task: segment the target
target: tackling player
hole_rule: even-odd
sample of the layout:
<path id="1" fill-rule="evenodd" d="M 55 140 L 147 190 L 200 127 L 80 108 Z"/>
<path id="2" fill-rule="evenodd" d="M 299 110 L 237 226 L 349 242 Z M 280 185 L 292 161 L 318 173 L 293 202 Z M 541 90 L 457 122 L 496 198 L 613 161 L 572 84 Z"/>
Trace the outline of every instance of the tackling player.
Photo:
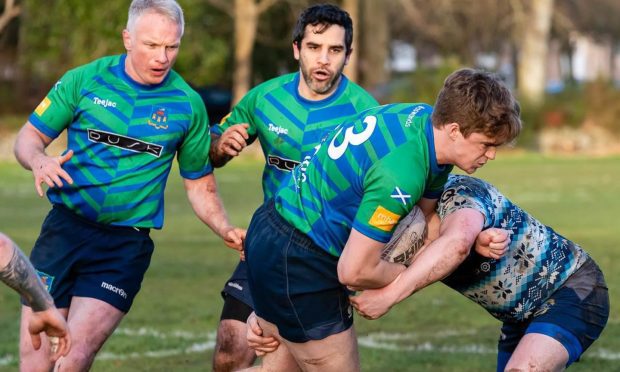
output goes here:
<path id="1" fill-rule="evenodd" d="M 257 210 L 250 225 L 245 246 L 250 286 L 259 322 L 266 336 L 274 336 L 286 345 L 264 357 L 263 368 L 267 370 L 287 370 L 299 368 L 303 370 L 337 371 L 358 370 L 359 364 L 352 312 L 345 286 L 360 289 L 383 287 L 393 281 L 404 269 L 403 265 L 380 260 L 381 249 L 390 238 L 397 223 L 418 203 L 426 214 L 432 213 L 453 164 L 470 174 L 496 156 L 496 147 L 515 139 L 521 128 L 518 104 L 506 86 L 495 75 L 468 69 L 453 72 L 446 80 L 434 108 L 424 104 L 391 104 L 367 110 L 356 119 L 339 126 L 322 144 L 315 155 L 304 160 L 274 197 Z"/>
<path id="2" fill-rule="evenodd" d="M 420 252 L 411 265 L 392 283 L 382 289 L 368 290 L 350 299 L 360 314 L 369 319 L 375 319 L 386 313 L 392 306 L 439 279 L 446 284 L 486 309 L 491 315 L 503 322 L 498 347 L 497 370 L 523 371 L 527 370 L 546 371 L 560 371 L 574 362 L 599 336 L 606 324 L 609 314 L 608 290 L 599 267 L 580 246 L 568 240 L 540 222 L 514 204 L 494 187 L 482 180 L 466 176 L 451 176 L 439 201 L 437 218 L 429 224 L 429 239 L 436 241 Z M 512 236 L 507 252 L 499 259 L 486 258 L 470 250 L 476 236 L 482 229 L 494 228 L 509 229 Z M 465 240 L 465 249 L 450 244 L 451 240 Z"/>
<path id="3" fill-rule="evenodd" d="M 367 92 L 349 80 L 342 73 L 350 55 L 353 35 L 352 22 L 348 14 L 334 5 L 320 4 L 308 8 L 300 14 L 293 35 L 293 55 L 299 62 L 299 71 L 270 80 L 251 90 L 234 108 L 230 115 L 212 129 L 214 140 L 211 146 L 211 158 L 214 166 L 221 166 L 258 138 L 266 160 L 262 182 L 265 201 L 273 196 L 285 178 L 300 161 L 313 153 L 322 138 L 346 118 L 378 104 Z M 241 260 L 222 292 L 225 301 L 218 329 L 213 365 L 214 371 L 228 371 L 251 366 L 255 358 L 254 352 L 248 347 L 246 339 L 246 320 L 254 307 L 247 283 L 247 267 Z"/>
<path id="4" fill-rule="evenodd" d="M 172 68 L 177 56 L 184 29 L 183 11 L 175 0 L 135 0 L 130 5 L 127 26 L 122 35 L 127 54 L 105 57 L 67 72 L 55 85 L 31 115 L 17 137 L 15 151 L 18 161 L 33 173 L 37 192 L 42 196 L 41 182 L 50 186 L 47 195 L 53 207 L 43 224 L 41 233 L 31 254 L 32 262 L 46 282 L 56 305 L 67 319 L 73 338 L 71 352 L 56 363 L 72 370 L 89 370 L 96 354 L 129 310 L 138 292 L 153 251 L 150 228 L 162 228 L 164 187 L 176 155 L 189 201 L 198 217 L 230 246 L 240 250 L 245 231 L 231 227 L 218 194 L 208 155 L 210 141 L 207 115 L 203 101 Z M 32 315 L 32 308 L 23 305 L 20 350 L 22 371 L 49 371 L 53 366 L 43 358 L 47 353 L 36 352 L 26 340 L 28 322 Z M 59 157 L 48 156 L 45 151 L 46 146 L 64 130 L 68 133 L 68 151 Z"/>

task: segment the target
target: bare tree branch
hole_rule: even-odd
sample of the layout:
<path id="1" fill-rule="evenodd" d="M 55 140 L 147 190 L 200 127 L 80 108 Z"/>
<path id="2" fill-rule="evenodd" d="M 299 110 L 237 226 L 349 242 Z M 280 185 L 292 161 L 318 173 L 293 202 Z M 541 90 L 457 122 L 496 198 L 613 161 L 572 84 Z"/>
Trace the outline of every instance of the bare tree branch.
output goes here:
<path id="1" fill-rule="evenodd" d="M 21 14 L 21 8 L 19 5 L 15 5 L 15 0 L 5 0 L 4 10 L 0 17 L 0 34 L 5 27 L 9 24 L 11 20 Z"/>
<path id="2" fill-rule="evenodd" d="M 207 0 L 208 3 L 213 6 L 217 8 L 227 14 L 232 18 L 234 18 L 234 12 L 233 7 L 231 2 L 227 0 Z"/>

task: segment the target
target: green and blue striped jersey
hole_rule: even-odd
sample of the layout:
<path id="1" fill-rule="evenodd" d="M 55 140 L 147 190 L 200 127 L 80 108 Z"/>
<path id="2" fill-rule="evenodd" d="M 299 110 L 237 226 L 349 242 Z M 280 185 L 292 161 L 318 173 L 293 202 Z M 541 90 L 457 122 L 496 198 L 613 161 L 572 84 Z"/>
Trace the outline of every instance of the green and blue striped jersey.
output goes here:
<path id="1" fill-rule="evenodd" d="M 67 72 L 55 85 L 28 119 L 39 131 L 54 139 L 66 128 L 68 135 L 68 147 L 75 154 L 63 167 L 74 180 L 74 184 L 49 189 L 47 195 L 51 203 L 64 205 L 75 212 L 97 222 L 112 225 L 161 228 L 163 224 L 164 190 L 174 157 L 177 154 L 181 175 L 188 179 L 196 179 L 213 172 L 207 156 L 210 143 L 208 120 L 205 107 L 199 95 L 175 72 L 171 71 L 162 83 L 152 86 L 139 84 L 130 78 L 124 70 L 126 54 L 102 58 Z"/>
<path id="2" fill-rule="evenodd" d="M 284 219 L 311 238 L 316 244 L 332 255 L 340 256 L 352 228 L 376 241 L 388 242 L 396 225 L 413 207 L 421 197 L 438 198 L 452 166 L 439 166 L 436 161 L 431 120 L 432 107 L 424 104 L 403 104 L 386 105 L 364 111 L 355 119 L 342 124 L 324 140 L 314 156 L 309 156 L 295 169 L 287 184 L 278 191 L 275 197 L 275 206 Z"/>
<path id="3" fill-rule="evenodd" d="M 300 74 L 298 72 L 277 77 L 259 85 L 248 92 L 227 117 L 222 120 L 220 124 L 212 128 L 213 133 L 220 135 L 233 124 L 248 123 L 249 144 L 258 138 L 266 161 L 262 181 L 265 200 L 273 196 L 291 170 L 306 156 L 313 153 L 323 137 L 347 118 L 367 109 L 378 105 L 377 101 L 365 90 L 342 75 L 337 90 L 326 99 L 315 101 L 305 99 L 298 92 Z"/>

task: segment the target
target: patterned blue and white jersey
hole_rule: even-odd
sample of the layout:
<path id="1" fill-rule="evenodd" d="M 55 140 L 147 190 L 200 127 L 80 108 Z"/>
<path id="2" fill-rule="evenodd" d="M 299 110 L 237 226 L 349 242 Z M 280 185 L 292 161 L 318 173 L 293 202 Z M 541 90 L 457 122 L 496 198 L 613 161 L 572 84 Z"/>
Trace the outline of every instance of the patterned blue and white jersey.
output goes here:
<path id="1" fill-rule="evenodd" d="M 527 320 L 538 311 L 542 310 L 541 305 L 588 259 L 588 255 L 581 247 L 558 234 L 551 228 L 543 224 L 514 204 L 491 185 L 479 179 L 461 175 L 451 175 L 438 204 L 438 213 L 441 219 L 460 209 L 468 208 L 480 211 L 484 217 L 484 228 L 501 228 L 511 231 L 511 241 L 508 252 L 498 260 L 482 257 L 472 250 L 468 258 L 448 277 L 443 282 L 483 307 L 496 318 L 502 321 L 513 322 Z"/>

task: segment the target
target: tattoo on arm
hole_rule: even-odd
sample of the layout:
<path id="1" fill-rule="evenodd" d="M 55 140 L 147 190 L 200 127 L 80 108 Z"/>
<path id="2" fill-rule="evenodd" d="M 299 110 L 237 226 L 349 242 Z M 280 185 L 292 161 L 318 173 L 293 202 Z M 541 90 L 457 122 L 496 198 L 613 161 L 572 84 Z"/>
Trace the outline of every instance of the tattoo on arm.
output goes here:
<path id="1" fill-rule="evenodd" d="M 14 289 L 24 297 L 27 303 L 31 306 L 32 310 L 36 312 L 45 310 L 53 306 L 53 301 L 50 295 L 46 290 L 42 282 L 27 258 L 19 248 L 13 245 L 13 256 L 5 268 L 0 269 L 0 280 L 5 283 L 10 287 Z"/>

